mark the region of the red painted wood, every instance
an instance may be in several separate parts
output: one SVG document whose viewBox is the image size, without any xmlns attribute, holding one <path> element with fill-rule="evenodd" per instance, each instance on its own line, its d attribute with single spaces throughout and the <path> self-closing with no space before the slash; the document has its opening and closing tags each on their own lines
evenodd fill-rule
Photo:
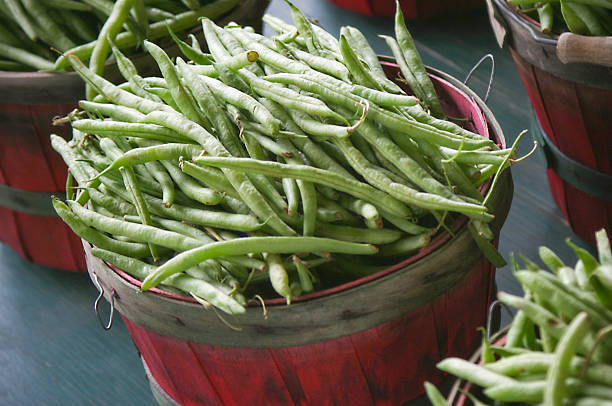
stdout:
<svg viewBox="0 0 612 406">
<path fill-rule="evenodd" d="M 76 102 L 64 104 L 41 104 L 35 105 L 0 103 L 0 171 L 2 175 L 0 182 L 19 189 L 42 192 L 63 192 L 65 187 L 66 167 L 60 156 L 51 147 L 48 136 L 53 133 L 68 138 L 70 126 L 53 127 L 52 122 L 53 117 L 67 114 L 76 106 Z M 25 214 L 2 207 L 0 211 L 3 226 L 0 232 L 0 241 L 10 246 L 24 258 L 37 264 L 73 271 L 85 271 L 86 267 L 80 241 L 59 218 Z"/>
<path fill-rule="evenodd" d="M 431 18 L 446 14 L 450 14 L 470 10 L 484 5 L 484 1 L 480 0 L 400 0 L 400 5 L 405 18 L 410 19 L 427 18 Z M 395 0 L 328 0 L 342 8 L 370 16 L 392 16 L 395 12 Z"/>
<path fill-rule="evenodd" d="M 455 286 L 432 302 L 400 318 L 352 335 L 309 345 L 262 349 L 221 347 L 183 341 L 157 334 L 124 319 L 134 341 L 157 383 L 174 399 L 183 405 L 266 405 L 325 405 L 342 406 L 397 405 L 402 404 L 422 394 L 424 381 L 440 382 L 442 375 L 435 367 L 436 362 L 448 356 L 468 357 L 480 343 L 480 335 L 475 328 L 485 325 L 491 282 L 495 271 L 483 261 Z"/>
<path fill-rule="evenodd" d="M 612 91 L 586 86 L 557 77 L 528 63 L 511 49 L 511 54 L 526 89 L 539 122 L 549 138 L 562 152 L 571 158 L 603 173 L 612 174 L 612 148 L 610 140 L 610 117 L 612 117 Z M 565 182 L 552 170 L 548 170 L 547 175 L 554 200 L 576 234 L 591 244 L 595 244 L 594 233 L 603 227 L 607 229 L 610 236 L 612 228 L 612 202 L 606 202 L 579 190 Z"/>
</svg>

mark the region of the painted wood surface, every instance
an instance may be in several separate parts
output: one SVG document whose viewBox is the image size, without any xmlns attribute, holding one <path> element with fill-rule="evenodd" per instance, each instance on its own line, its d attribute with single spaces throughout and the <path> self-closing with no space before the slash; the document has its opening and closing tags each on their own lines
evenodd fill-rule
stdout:
<svg viewBox="0 0 612 406">
<path fill-rule="evenodd" d="M 589 86 L 562 78 L 532 64 L 522 57 L 513 47 L 509 49 L 527 91 L 538 120 L 546 134 L 562 153 L 575 160 L 602 173 L 612 175 L 612 147 L 610 139 L 610 118 L 612 114 L 612 89 Z M 607 228 L 609 236 L 612 229 L 612 203 L 591 195 L 578 189 L 561 179 L 554 171 L 549 169 L 547 175 L 554 200 L 577 235 L 595 245 L 594 233 L 603 227 Z M 612 74 L 607 82 L 612 83 Z"/>
<path fill-rule="evenodd" d="M 106 333 L 100 328 L 95 317 L 92 304 L 97 292 L 86 274 L 74 274 L 27 263 L 6 245 L 0 244 L 0 343 L 0 403 L 14 405 L 95 405 L 152 405 L 154 401 L 143 371 L 142 363 L 122 320 L 117 318 L 111 331 Z M 409 21 L 408 26 L 426 63 L 462 79 L 483 54 L 491 52 L 495 57 L 496 67 L 495 81 L 488 104 L 503 128 L 510 145 L 519 132 L 530 127 L 530 102 L 508 51 L 498 49 L 484 9 L 456 17 L 448 17 L 425 21 Z M 511 210 L 501 233 L 499 248 L 506 259 L 511 252 L 521 253 L 537 262 L 537 248 L 544 244 L 555 250 L 564 261 L 574 264 L 575 256 L 563 241 L 568 237 L 582 247 L 592 251 L 592 247 L 572 232 L 555 204 L 549 189 L 544 164 L 534 156 L 512 167 L 515 186 Z M 362 30 L 378 53 L 389 54 L 385 42 L 375 35 L 380 34 L 393 35 L 392 18 L 368 17 L 338 8 L 326 0 L 295 0 L 309 17 L 317 18 L 322 26 L 337 36 L 341 25 L 352 25 Z M 508 267 L 497 270 L 496 279 L 499 289 L 518 295 L 523 293 Z M 489 73 L 486 65 L 475 73 L 470 86 L 482 95 L 486 89 Z M 288 21 L 292 18 L 283 0 L 272 0 L 269 12 Z M 519 146 L 519 155 L 532 149 L 529 140 L 525 139 Z M 410 406 L 431 404 L 426 400 L 419 399 L 409 402 Z M 508 323 L 508 316 L 503 312 L 502 324 Z M 273 32 L 266 27 L 265 32 L 269 35 Z"/>
<path fill-rule="evenodd" d="M 484 0 L 400 0 L 400 5 L 405 18 L 410 19 L 428 19 L 445 15 L 461 13 L 475 8 L 484 6 Z M 395 0 L 328 0 L 338 6 L 348 10 L 371 16 L 390 16 L 394 15 L 396 8 Z"/>
</svg>

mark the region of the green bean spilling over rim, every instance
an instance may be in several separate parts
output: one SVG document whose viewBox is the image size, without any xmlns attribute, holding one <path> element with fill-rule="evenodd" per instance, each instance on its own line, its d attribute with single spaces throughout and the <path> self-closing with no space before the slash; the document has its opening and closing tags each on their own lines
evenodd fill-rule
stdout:
<svg viewBox="0 0 612 406">
<path fill-rule="evenodd" d="M 493 217 L 479 188 L 484 181 L 512 164 L 513 148 L 501 150 L 494 142 L 446 120 L 432 86 L 402 20 L 398 20 L 397 56 L 412 70 L 427 100 L 423 101 L 388 79 L 364 36 L 354 27 L 344 27 L 340 41 L 305 18 L 299 10 L 291 5 L 295 26 L 270 16 L 264 18 L 279 33 L 269 39 L 233 23 L 223 28 L 206 18 L 202 22 L 208 54 L 203 53 L 197 41 L 188 44 L 177 39 L 184 55 L 173 60 L 159 47 L 145 40 L 144 46 L 157 63 L 163 77 L 142 77 L 116 47 L 112 48 L 127 82 L 116 86 L 83 64 L 76 54 L 67 59 L 97 95 L 58 123 L 72 121 L 73 140 L 51 135 L 52 147 L 61 154 L 78 186 L 67 185 L 68 202 L 55 201 L 56 210 L 75 232 L 97 247 L 92 253 L 143 280 L 142 289 L 168 286 L 185 291 L 225 311 L 238 314 L 251 298 L 293 297 L 334 286 L 385 268 L 419 251 L 461 214 L 468 217 L 469 229 L 490 257 L 501 259 L 491 242 L 494 237 L 488 225 Z"/>
<path fill-rule="evenodd" d="M 512 263 L 515 274 L 526 294 L 522 297 L 500 292 L 497 297 L 503 304 L 515 308 L 517 312 L 505 337 L 505 344 L 501 346 L 490 344 L 485 334 L 481 351 L 481 362 L 479 366 L 458 358 L 450 358 L 438 363 L 439 368 L 483 388 L 482 402 L 473 399 L 475 404 L 538 404 L 555 406 L 568 405 L 607 405 L 612 403 L 612 253 L 606 229 L 596 232 L 598 258 L 567 240 L 567 244 L 574 250 L 578 260 L 574 267 L 565 264 L 556 254 L 546 247 L 540 247 L 540 259 L 552 272 L 541 269 L 536 263 L 524 258 L 525 269 L 520 271 L 517 263 Z M 436 389 L 428 384 L 427 391 L 433 405 L 447 404 Z"/>
</svg>

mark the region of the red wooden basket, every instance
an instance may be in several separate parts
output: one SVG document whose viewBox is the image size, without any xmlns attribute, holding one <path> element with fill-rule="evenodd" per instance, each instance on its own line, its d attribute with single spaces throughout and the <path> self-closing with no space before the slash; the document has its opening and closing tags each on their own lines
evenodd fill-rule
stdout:
<svg viewBox="0 0 612 406">
<path fill-rule="evenodd" d="M 533 133 L 544 145 L 542 149 L 546 155 L 548 168 L 547 173 L 554 200 L 576 234 L 591 244 L 595 244 L 594 233 L 603 227 L 607 229 L 609 237 L 612 229 L 612 147 L 610 143 L 612 108 L 612 75 L 607 67 L 589 63 L 562 63 L 557 56 L 558 40 L 556 36 L 541 34 L 536 23 L 520 15 L 503 0 L 492 0 L 491 5 L 491 23 L 502 46 L 508 43 L 512 57 L 529 96 L 536 116 Z"/>
<path fill-rule="evenodd" d="M 478 7 L 484 6 L 484 0 L 400 0 L 400 5 L 405 18 L 410 19 L 424 19 L 466 11 Z M 395 0 L 328 0 L 338 6 L 348 10 L 371 16 L 390 16 L 394 15 L 396 8 Z"/>
<path fill-rule="evenodd" d="M 52 126 L 52 119 L 56 116 L 66 116 L 84 96 L 84 83 L 75 73 L 55 74 L 32 72 L 12 72 L 0 71 L 0 161 L 0 241 L 10 246 L 22 257 L 36 264 L 73 271 L 85 271 L 86 267 L 79 239 L 56 215 L 51 204 L 51 196 L 64 194 L 67 169 L 60 156 L 52 150 L 48 136 L 53 133 L 69 138 L 70 126 Z M 232 11 L 218 20 L 219 25 L 234 21 L 261 29 L 261 18 L 270 0 L 245 0 Z M 157 66 L 147 54 L 132 59 L 143 76 L 159 75 Z M 114 82 L 124 81 L 114 65 L 108 65 L 104 76 Z M 166 51 L 171 55 L 178 55 L 178 49 L 171 40 L 163 44 Z"/>
<path fill-rule="evenodd" d="M 400 405 L 422 394 L 424 381 L 440 382 L 442 375 L 435 367 L 436 362 L 448 356 L 468 356 L 479 345 L 480 337 L 475 328 L 485 323 L 494 285 L 494 268 L 481 254 L 466 227 L 466 218 L 459 218 L 454 225 L 455 237 L 442 233 L 417 254 L 394 266 L 356 281 L 294 299 L 289 307 L 281 299 L 268 301 L 268 319 L 263 318 L 261 308 L 256 305 L 248 306 L 245 314 L 228 319 L 242 331 L 231 330 L 211 311 L 204 311 L 193 299 L 156 290 L 140 292 L 138 280 L 92 256 L 89 244 L 84 243 L 90 275 L 106 299 L 120 312 L 141 355 L 151 380 L 151 386 L 160 404 L 203 405 L 321 405 Z M 503 135 L 491 112 L 477 96 L 460 82 L 443 73 L 430 69 L 447 114 L 468 117 L 471 128 L 505 145 Z M 491 200 L 496 218 L 491 227 L 497 235 L 507 215 L 512 197 L 511 171 L 505 171 Z M 390 77 L 394 77 L 398 70 L 396 65 L 383 63 Z"/>
</svg>

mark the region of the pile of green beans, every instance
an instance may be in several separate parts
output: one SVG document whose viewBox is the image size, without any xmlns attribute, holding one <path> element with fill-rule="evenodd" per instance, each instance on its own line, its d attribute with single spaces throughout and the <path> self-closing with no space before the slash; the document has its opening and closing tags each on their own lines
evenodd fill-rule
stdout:
<svg viewBox="0 0 612 406">
<path fill-rule="evenodd" d="M 500 149 L 495 143 L 432 114 L 439 102 L 402 19 L 398 21 L 397 53 L 429 99 L 422 102 L 385 77 L 380 63 L 362 34 L 356 28 L 344 27 L 339 41 L 308 20 L 291 4 L 295 26 L 269 16 L 265 18 L 279 33 L 269 39 L 232 23 L 223 29 L 206 18 L 202 22 L 208 53 L 204 53 L 197 42 L 178 42 L 185 57 L 172 61 L 161 48 L 145 40 L 144 47 L 155 58 L 163 77 L 143 78 L 117 48 L 112 49 L 127 82 L 116 86 L 86 67 L 75 55 L 69 58 L 75 70 L 98 94 L 64 119 L 72 123 L 73 139 L 68 142 L 52 134 L 52 147 L 61 154 L 78 186 L 67 185 L 68 202 L 54 201 L 58 213 L 76 233 L 96 246 L 94 254 L 142 279 L 142 291 L 160 284 L 184 289 L 185 283 L 208 286 L 193 294 L 233 314 L 239 305 L 227 305 L 227 296 L 245 306 L 244 297 L 294 297 L 370 274 L 415 253 L 462 214 L 469 218 L 471 233 L 492 256 L 497 255 L 488 223 L 494 218 L 478 188 L 483 181 L 510 165 L 513 149 Z M 355 265 L 354 255 L 365 255 Z"/>
<path fill-rule="evenodd" d="M 70 67 L 65 55 L 75 54 L 84 60 L 90 60 L 90 68 L 99 74 L 103 73 L 103 67 L 109 55 L 111 41 L 124 50 L 134 50 L 140 46 L 144 39 L 155 40 L 170 36 L 169 31 L 179 32 L 196 27 L 199 18 L 206 17 L 214 19 L 225 14 L 239 4 L 240 0 L 80 0 L 0 0 L 0 70 L 9 71 L 30 71 L 34 70 L 60 72 Z M 58 59 L 58 53 L 63 54 Z"/>
<path fill-rule="evenodd" d="M 575 34 L 594 36 L 607 36 L 612 35 L 612 1 L 608 0 L 543 0 L 538 1 L 528 0 L 508 0 L 508 3 L 518 7 L 518 9 L 540 22 L 540 28 L 543 33 L 560 33 L 569 31 Z"/>
<path fill-rule="evenodd" d="M 522 270 L 514 263 L 515 274 L 525 292 L 524 298 L 501 292 L 497 295 L 499 300 L 506 305 L 516 308 L 517 312 L 506 335 L 504 347 L 490 344 L 485 335 L 481 349 L 481 363 L 477 365 L 458 358 L 449 358 L 437 364 L 439 368 L 483 388 L 483 398 L 487 403 L 473 399 L 475 404 L 513 405 L 518 404 L 538 404 L 554 406 L 569 405 L 612 405 L 612 253 L 606 229 L 596 232 L 598 258 L 567 240 L 568 244 L 575 252 L 579 260 L 573 268 L 567 265 L 547 247 L 540 247 L 540 259 L 553 273 L 543 270 L 534 262 L 524 259 L 526 269 Z M 431 385 L 426 386 L 431 401 L 435 406 L 447 404 L 439 392 Z"/>
</svg>

